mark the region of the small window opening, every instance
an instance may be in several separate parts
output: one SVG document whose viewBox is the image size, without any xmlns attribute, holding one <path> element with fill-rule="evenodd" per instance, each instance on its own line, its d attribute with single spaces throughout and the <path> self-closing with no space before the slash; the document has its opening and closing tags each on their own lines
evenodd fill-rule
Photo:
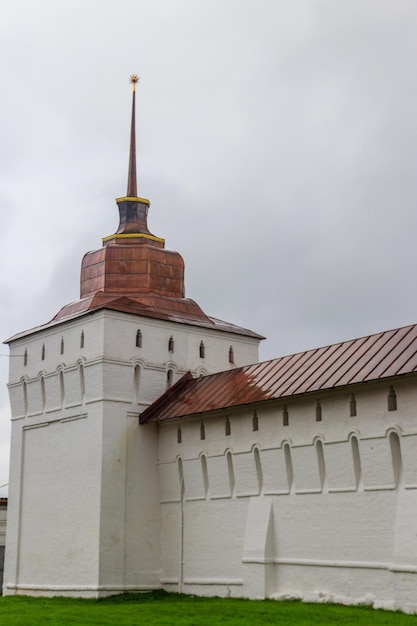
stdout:
<svg viewBox="0 0 417 626">
<path fill-rule="evenodd" d="M 204 421 L 201 421 L 200 428 L 200 438 L 201 440 L 205 440 L 205 428 Z"/>
<path fill-rule="evenodd" d="M 138 329 L 136 335 L 136 347 L 141 348 L 142 346 L 142 333 L 140 329 Z"/>
<path fill-rule="evenodd" d="M 182 427 L 178 426 L 177 431 L 177 443 L 182 443 L 182 433 L 181 428 Z"/>
<path fill-rule="evenodd" d="M 225 434 L 226 436 L 230 436 L 231 434 L 231 426 L 229 418 L 227 417 L 225 421 Z"/>
<path fill-rule="evenodd" d="M 172 386 L 173 382 L 173 370 L 171 369 L 170 368 L 167 372 L 167 389 L 168 389 Z"/>
<path fill-rule="evenodd" d="M 357 410 L 356 399 L 354 395 L 354 394 L 351 395 L 350 404 L 350 416 L 352 417 L 357 416 Z"/>
<path fill-rule="evenodd" d="M 234 364 L 234 353 L 233 346 L 230 346 L 229 351 L 229 363 Z"/>
<path fill-rule="evenodd" d="M 174 351 L 174 340 L 172 336 L 169 338 L 168 345 L 168 351 L 171 353 L 175 352 Z"/>
<path fill-rule="evenodd" d="M 252 430 L 254 431 L 258 431 L 259 429 L 259 423 L 258 416 L 256 411 L 254 411 L 252 421 Z"/>
<path fill-rule="evenodd" d="M 317 400 L 316 409 L 316 420 L 317 422 L 322 420 L 322 408 L 319 400 Z"/>
<path fill-rule="evenodd" d="M 41 356 L 41 360 L 45 360 L 45 344 L 42 345 Z"/>
<path fill-rule="evenodd" d="M 397 398 L 396 393 L 393 386 L 391 386 L 389 390 L 388 397 L 388 411 L 396 411 L 397 409 Z"/>
<path fill-rule="evenodd" d="M 24 366 L 27 366 L 28 360 L 28 356 L 27 349 L 25 349 L 24 356 Z"/>
<path fill-rule="evenodd" d="M 62 336 L 61 340 L 60 349 L 60 353 L 61 355 L 64 354 L 64 339 Z"/>
<path fill-rule="evenodd" d="M 199 351 L 199 355 L 201 359 L 205 358 L 205 346 L 203 341 L 200 342 Z"/>
<path fill-rule="evenodd" d="M 84 331 L 82 331 L 80 337 L 80 348 L 84 348 L 85 342 L 85 338 Z"/>
<path fill-rule="evenodd" d="M 286 405 L 284 405 L 283 412 L 283 425 L 284 427 L 289 425 L 289 417 L 288 410 Z"/>
</svg>

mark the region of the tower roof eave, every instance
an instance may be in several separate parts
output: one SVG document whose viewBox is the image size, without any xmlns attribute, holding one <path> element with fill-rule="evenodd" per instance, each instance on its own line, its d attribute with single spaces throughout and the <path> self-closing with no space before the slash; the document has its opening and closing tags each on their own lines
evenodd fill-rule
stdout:
<svg viewBox="0 0 417 626">
<path fill-rule="evenodd" d="M 152 294 L 147 297 L 138 298 L 125 296 L 111 296 L 100 292 L 92 296 L 64 306 L 52 320 L 45 324 L 19 333 L 7 339 L 3 343 L 8 344 L 25 337 L 74 320 L 101 310 L 111 310 L 138 316 L 209 329 L 231 334 L 248 337 L 259 341 L 265 339 L 265 337 L 251 330 L 214 318 L 205 315 L 198 305 L 193 300 L 186 298 L 166 298 Z"/>
</svg>

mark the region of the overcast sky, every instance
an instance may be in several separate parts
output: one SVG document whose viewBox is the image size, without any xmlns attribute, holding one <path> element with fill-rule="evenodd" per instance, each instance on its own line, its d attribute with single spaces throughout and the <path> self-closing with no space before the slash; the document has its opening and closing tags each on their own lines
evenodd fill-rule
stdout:
<svg viewBox="0 0 417 626">
<path fill-rule="evenodd" d="M 137 102 L 138 194 L 151 200 L 149 227 L 154 234 L 166 238 L 166 248 L 181 252 L 186 264 L 186 295 L 196 300 L 206 313 L 252 329 L 268 337 L 260 351 L 262 360 L 417 322 L 417 291 L 415 287 L 417 202 L 417 2 L 411 0 L 131 0 L 0 0 L 0 201 L 1 205 L 0 326 L 2 339 L 47 321 L 65 304 L 78 298 L 80 262 L 85 251 L 101 247 L 101 238 L 114 232 L 119 222 L 115 198 L 126 194 L 131 93 L 128 78 L 132 72 L 141 76 Z M 8 481 L 9 411 L 7 391 L 8 347 L 2 346 L 0 361 L 0 485 Z"/>
</svg>

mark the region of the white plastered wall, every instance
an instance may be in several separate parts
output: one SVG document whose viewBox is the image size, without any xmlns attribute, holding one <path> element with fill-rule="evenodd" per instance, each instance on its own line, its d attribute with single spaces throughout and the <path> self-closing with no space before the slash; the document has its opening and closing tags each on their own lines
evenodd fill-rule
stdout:
<svg viewBox="0 0 417 626">
<path fill-rule="evenodd" d="M 312 600 L 329 599 L 351 603 L 360 602 L 412 611 L 417 610 L 417 539 L 414 522 L 417 512 L 416 414 L 417 388 L 414 376 L 396 380 L 286 400 L 290 425 L 283 426 L 283 402 L 266 403 L 213 415 L 168 422 L 160 426 L 159 449 L 161 485 L 162 545 L 162 582 L 165 587 L 203 595 L 228 595 L 254 597 L 300 597 Z M 387 411 L 387 397 L 390 384 L 394 384 L 397 395 L 398 410 Z M 178 470 L 179 458 L 183 467 L 184 496 L 178 492 Z M 205 490 L 201 489 L 203 466 L 200 455 L 205 455 L 207 472 Z M 357 404 L 357 416 L 350 416 L 350 401 L 353 390 Z M 252 431 L 252 415 L 256 407 L 260 430 Z M 322 407 L 322 420 L 317 423 L 315 409 L 318 398 Z M 226 436 L 225 421 L 228 415 L 232 434 Z M 200 425 L 203 417 L 205 440 L 200 439 Z M 181 443 L 177 443 L 178 424 L 181 428 Z M 178 541 L 173 548 L 175 537 L 182 537 L 182 548 Z M 394 450 L 398 442 L 401 456 Z"/>
<path fill-rule="evenodd" d="M 160 586 L 160 500 L 157 464 L 157 427 L 140 428 L 138 414 L 167 389 L 167 370 L 172 370 L 172 384 L 188 370 L 197 375 L 234 367 L 258 360 L 258 339 L 110 311 L 99 311 L 18 339 L 11 344 L 9 387 L 12 413 L 12 431 L 8 537 L 3 589 L 5 594 L 99 596 L 130 590 L 148 589 Z M 229 363 L 229 347 L 233 345 L 235 364 Z M 141 347 L 135 346 L 138 329 L 142 335 Z M 203 359 L 199 349 L 202 340 L 205 347 Z M 169 341 L 172 336 L 174 349 L 169 352 Z"/>
</svg>

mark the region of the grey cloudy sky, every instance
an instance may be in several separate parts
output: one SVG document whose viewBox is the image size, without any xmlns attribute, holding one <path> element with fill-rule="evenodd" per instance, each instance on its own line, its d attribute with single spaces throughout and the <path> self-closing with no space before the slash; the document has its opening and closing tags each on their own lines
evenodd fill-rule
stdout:
<svg viewBox="0 0 417 626">
<path fill-rule="evenodd" d="M 101 237 L 114 233 L 118 222 L 114 199 L 125 194 L 130 106 L 129 73 L 141 75 L 138 97 L 139 194 L 151 200 L 149 226 L 153 233 L 166 238 L 166 248 L 179 251 L 185 259 L 187 296 L 194 298 L 208 314 L 248 327 L 269 337 L 261 349 L 262 360 L 416 322 L 417 295 L 412 279 L 416 265 L 417 137 L 417 3 L 413 0 L 111 0 L 2 0 L 0 32 L 0 204 L 1 208 L 0 325 L 2 338 L 49 320 L 65 304 L 78 298 L 80 261 L 84 252 L 101 246 Z M 7 357 L 0 357 L 0 486 L 8 480 L 9 414 L 7 391 Z"/>
</svg>

